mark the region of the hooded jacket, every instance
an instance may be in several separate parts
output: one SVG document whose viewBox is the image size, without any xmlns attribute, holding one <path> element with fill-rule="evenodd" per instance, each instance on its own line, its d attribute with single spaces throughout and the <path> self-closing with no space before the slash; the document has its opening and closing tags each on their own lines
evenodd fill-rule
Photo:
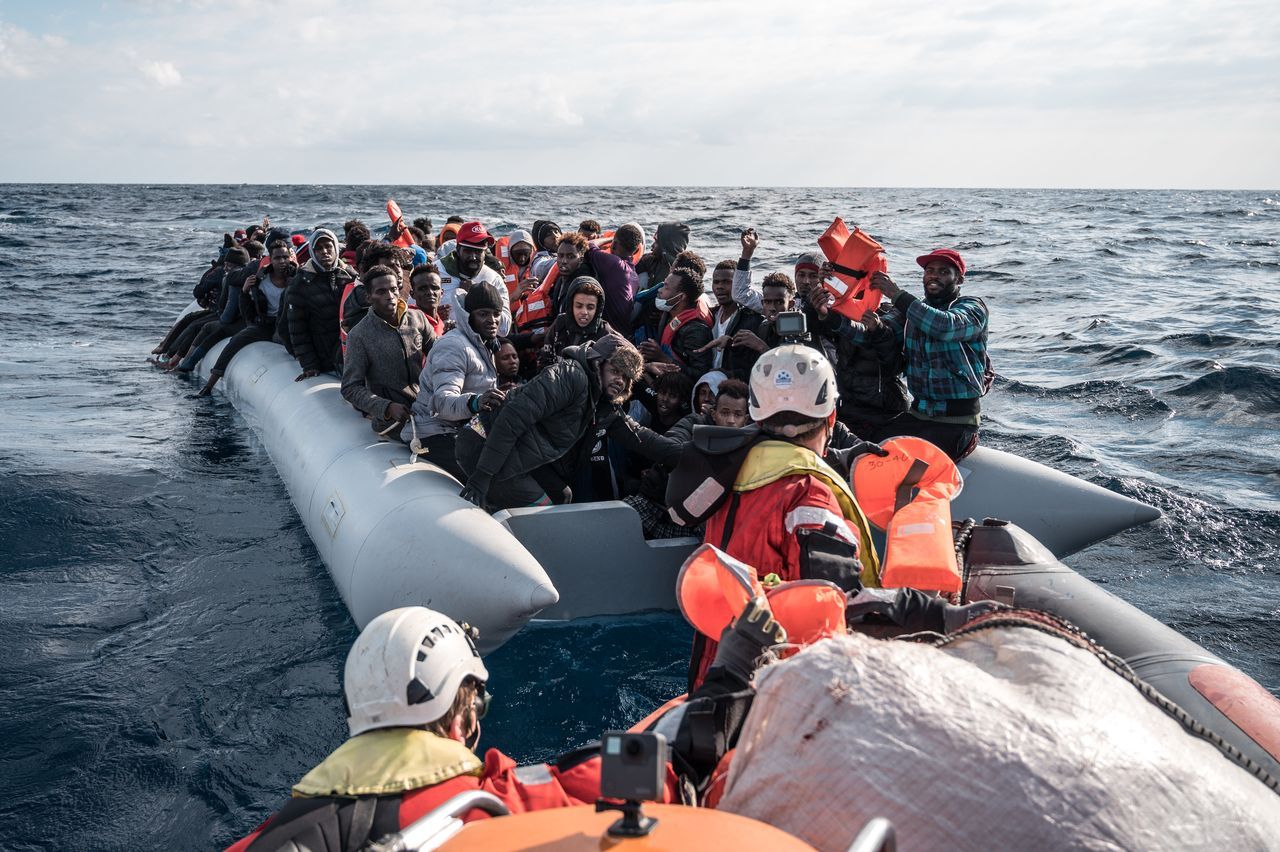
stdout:
<svg viewBox="0 0 1280 852">
<path fill-rule="evenodd" d="M 584 328 L 578 326 L 572 315 L 572 304 L 574 296 L 585 282 L 596 280 L 589 276 L 579 275 L 566 287 L 563 311 L 556 317 L 548 331 L 545 343 L 538 355 L 538 368 L 543 369 L 552 364 L 566 347 L 590 344 L 615 330 L 605 320 L 605 306 L 608 302 L 608 295 L 604 297 L 591 322 Z"/>
<path fill-rule="evenodd" d="M 591 346 L 569 347 L 559 359 L 508 399 L 487 431 L 485 444 L 469 482 L 485 493 L 491 483 L 526 474 L 541 466 L 555 463 L 557 474 L 567 482 L 571 480 L 580 460 L 572 451 L 596 422 L 599 414 L 609 412 L 612 406 L 603 405 L 599 365 L 606 357 Z"/>
<path fill-rule="evenodd" d="M 474 415 L 470 405 L 472 398 L 496 387 L 497 375 L 493 350 L 485 344 L 471 326 L 461 299 L 456 299 L 453 308 L 456 325 L 433 344 L 419 378 L 419 391 L 412 410 L 417 437 L 423 438 L 441 434 L 453 434 Z"/>
<path fill-rule="evenodd" d="M 341 351 L 339 347 L 339 312 L 341 296 L 346 286 L 357 278 L 354 270 L 339 258 L 332 267 L 322 268 L 315 256 L 314 247 L 321 238 L 333 240 L 336 255 L 338 242 L 333 232 L 326 229 L 317 229 L 308 240 L 307 247 L 311 256 L 294 277 L 285 295 L 288 331 L 294 354 L 304 370 L 339 372 L 341 368 Z"/>
</svg>

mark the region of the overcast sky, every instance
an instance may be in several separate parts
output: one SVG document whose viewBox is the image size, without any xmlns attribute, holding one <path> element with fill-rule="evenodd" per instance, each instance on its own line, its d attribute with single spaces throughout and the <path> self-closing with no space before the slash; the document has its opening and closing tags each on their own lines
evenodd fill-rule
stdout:
<svg viewBox="0 0 1280 852">
<path fill-rule="evenodd" d="M 617 184 L 858 186 L 1280 188 L 1280 2 L 1114 0 L 825 2 L 716 2 L 549 3 L 293 0 L 89 3 L 0 0 L 0 181 Z"/>
</svg>

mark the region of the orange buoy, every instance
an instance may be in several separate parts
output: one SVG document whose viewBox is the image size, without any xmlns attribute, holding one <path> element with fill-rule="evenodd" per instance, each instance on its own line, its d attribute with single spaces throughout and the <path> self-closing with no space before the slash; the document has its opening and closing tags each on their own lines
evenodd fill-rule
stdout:
<svg viewBox="0 0 1280 852">
<path fill-rule="evenodd" d="M 906 587 L 934 591 L 954 592 L 960 590 L 961 576 L 952 541 L 950 502 L 962 490 L 963 482 L 953 461 L 940 449 L 924 439 L 904 436 L 889 439 L 880 445 L 890 453 L 886 458 L 867 454 L 856 459 L 850 480 L 857 500 L 871 522 L 886 532 L 886 548 L 881 574 L 881 585 L 886 588 Z"/>
<path fill-rule="evenodd" d="M 851 234 L 842 218 L 837 217 L 817 241 L 824 255 L 833 266 L 835 274 L 824 279 L 822 285 L 835 299 L 831 308 L 857 322 L 868 311 L 873 311 L 880 305 L 881 293 L 868 285 L 873 272 L 887 272 L 888 267 L 882 246 L 856 226 Z"/>
</svg>

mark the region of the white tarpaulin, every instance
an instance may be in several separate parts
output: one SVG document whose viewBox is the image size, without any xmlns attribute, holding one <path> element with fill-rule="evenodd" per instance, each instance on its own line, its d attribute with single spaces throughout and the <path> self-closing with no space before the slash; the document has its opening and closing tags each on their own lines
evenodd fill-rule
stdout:
<svg viewBox="0 0 1280 852">
<path fill-rule="evenodd" d="M 740 738 L 720 808 L 772 823 L 822 849 L 845 849 L 866 821 L 880 815 L 895 823 L 900 850 L 1057 850 L 1280 849 L 1280 796 L 1146 700 L 1133 685 L 1109 670 L 1087 649 L 1034 629 L 1015 627 L 976 631 L 942 647 L 853 636 L 824 641 L 760 673 L 758 695 Z"/>
</svg>

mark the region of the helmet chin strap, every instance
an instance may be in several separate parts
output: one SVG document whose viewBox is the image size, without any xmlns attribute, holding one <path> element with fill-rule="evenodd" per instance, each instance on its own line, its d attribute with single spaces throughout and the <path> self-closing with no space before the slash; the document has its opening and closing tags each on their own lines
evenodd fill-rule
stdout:
<svg viewBox="0 0 1280 852">
<path fill-rule="evenodd" d="M 474 728 L 471 734 L 466 737 L 464 743 L 468 749 L 474 750 L 478 743 L 481 733 L 481 723 L 478 717 L 474 717 Z"/>
</svg>

